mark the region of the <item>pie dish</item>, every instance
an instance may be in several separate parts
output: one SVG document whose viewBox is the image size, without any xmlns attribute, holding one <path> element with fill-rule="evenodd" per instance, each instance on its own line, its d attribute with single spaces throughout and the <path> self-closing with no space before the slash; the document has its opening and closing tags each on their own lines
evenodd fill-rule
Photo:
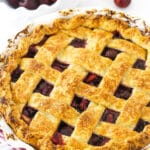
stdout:
<svg viewBox="0 0 150 150">
<path fill-rule="evenodd" d="M 15 48 L 11 47 L 12 50 L 1 56 L 0 85 L 0 110 L 6 121 L 10 126 L 18 137 L 27 143 L 40 150 L 66 149 L 93 150 L 138 150 L 144 147 L 150 143 L 150 98 L 149 94 L 150 88 L 150 72 L 149 68 L 150 62 L 149 54 L 150 46 L 150 37 L 139 30 L 138 28 L 129 26 L 127 22 L 108 16 L 98 15 L 94 11 L 89 11 L 85 14 L 76 15 L 69 18 L 60 18 L 55 20 L 52 25 L 45 24 L 37 25 L 30 33 L 26 29 L 20 32 L 26 35 L 21 38 Z"/>
</svg>

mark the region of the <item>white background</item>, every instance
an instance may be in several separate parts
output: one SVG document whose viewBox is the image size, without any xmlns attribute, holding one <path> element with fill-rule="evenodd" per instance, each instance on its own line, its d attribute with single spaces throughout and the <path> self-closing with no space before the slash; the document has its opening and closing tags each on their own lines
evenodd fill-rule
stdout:
<svg viewBox="0 0 150 150">
<path fill-rule="evenodd" d="M 42 6 L 40 7 L 36 10 L 32 11 L 22 8 L 17 9 L 13 9 L 7 6 L 6 4 L 6 0 L 0 0 L 0 43 L 1 47 L 0 48 L 0 52 L 2 52 L 5 48 L 7 44 L 7 39 L 10 38 L 16 33 L 20 30 L 24 28 L 24 26 L 28 24 L 28 22 L 30 22 L 35 18 L 42 15 L 66 8 L 85 7 L 97 7 L 100 9 L 107 8 L 115 10 L 122 11 L 132 16 L 137 16 L 141 18 L 150 24 L 150 0 L 131 0 L 131 4 L 127 8 L 123 9 L 119 8 L 114 4 L 113 0 L 57 0 L 58 2 L 51 7 L 46 6 Z"/>
</svg>

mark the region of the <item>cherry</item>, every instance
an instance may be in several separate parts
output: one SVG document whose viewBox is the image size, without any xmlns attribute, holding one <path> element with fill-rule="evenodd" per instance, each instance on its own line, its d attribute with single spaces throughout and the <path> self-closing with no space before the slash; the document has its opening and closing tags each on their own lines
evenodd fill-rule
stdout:
<svg viewBox="0 0 150 150">
<path fill-rule="evenodd" d="M 57 1 L 55 0 L 39 0 L 40 4 L 45 4 L 50 5 L 54 3 L 55 2 Z"/>
<path fill-rule="evenodd" d="M 125 8 L 131 3 L 131 0 L 114 0 L 115 3 L 118 7 Z"/>
<path fill-rule="evenodd" d="M 37 8 L 38 6 L 42 4 L 51 5 L 57 1 L 58 0 L 7 0 L 8 4 L 14 8 L 21 7 L 19 6 L 24 7 L 28 9 L 33 10 Z"/>
<path fill-rule="evenodd" d="M 50 1 L 51 0 L 39 0 L 40 4 L 45 4 L 49 5 Z"/>
<path fill-rule="evenodd" d="M 77 38 L 76 38 L 72 40 L 70 44 L 71 45 L 76 48 L 85 48 L 86 44 L 86 40 Z"/>
<path fill-rule="evenodd" d="M 19 5 L 19 0 L 7 0 L 8 4 L 15 8 L 17 8 Z"/>
<path fill-rule="evenodd" d="M 20 0 L 19 5 L 20 6 L 28 8 L 26 9 L 32 9 L 30 10 L 35 9 L 39 6 L 39 2 L 36 0 Z"/>
<path fill-rule="evenodd" d="M 49 5 L 51 5 L 57 1 L 58 0 L 48 0 L 50 1 Z"/>
</svg>

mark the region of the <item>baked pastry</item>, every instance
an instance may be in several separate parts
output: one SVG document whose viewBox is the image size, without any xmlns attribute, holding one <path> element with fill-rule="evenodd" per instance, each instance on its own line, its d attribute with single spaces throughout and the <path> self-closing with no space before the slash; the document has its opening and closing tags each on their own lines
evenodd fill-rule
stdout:
<svg viewBox="0 0 150 150">
<path fill-rule="evenodd" d="M 16 48 L 3 57 L 0 74 L 0 110 L 7 122 L 19 138 L 36 148 L 42 150 L 62 149 L 95 150 L 138 150 L 146 146 L 150 141 L 150 59 L 149 55 L 150 45 L 150 37 L 145 35 L 138 29 L 134 27 L 130 27 L 127 22 L 112 18 L 107 16 L 97 15 L 88 12 L 88 14 L 82 14 L 69 18 L 64 18 L 56 19 L 52 26 L 46 25 L 38 25 L 32 32 L 21 38 Z"/>
</svg>

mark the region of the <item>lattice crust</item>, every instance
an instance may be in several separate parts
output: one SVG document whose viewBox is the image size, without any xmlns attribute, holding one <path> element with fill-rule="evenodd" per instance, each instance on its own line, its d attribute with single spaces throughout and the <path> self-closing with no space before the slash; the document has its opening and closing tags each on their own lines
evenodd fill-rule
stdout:
<svg viewBox="0 0 150 150">
<path fill-rule="evenodd" d="M 41 25 L 35 28 L 31 34 L 21 39 L 16 50 L 9 55 L 6 62 L 1 70 L 1 78 L 0 85 L 1 105 L 0 109 L 9 125 L 12 127 L 17 136 L 26 142 L 41 150 L 60 149 L 113 150 L 134 150 L 142 148 L 150 142 L 150 63 L 150 42 L 149 37 L 143 36 L 138 29 L 129 27 L 128 24 L 120 20 L 108 18 L 104 16 L 84 15 L 79 15 L 68 19 L 57 19 L 51 28 L 47 25 Z"/>
</svg>

